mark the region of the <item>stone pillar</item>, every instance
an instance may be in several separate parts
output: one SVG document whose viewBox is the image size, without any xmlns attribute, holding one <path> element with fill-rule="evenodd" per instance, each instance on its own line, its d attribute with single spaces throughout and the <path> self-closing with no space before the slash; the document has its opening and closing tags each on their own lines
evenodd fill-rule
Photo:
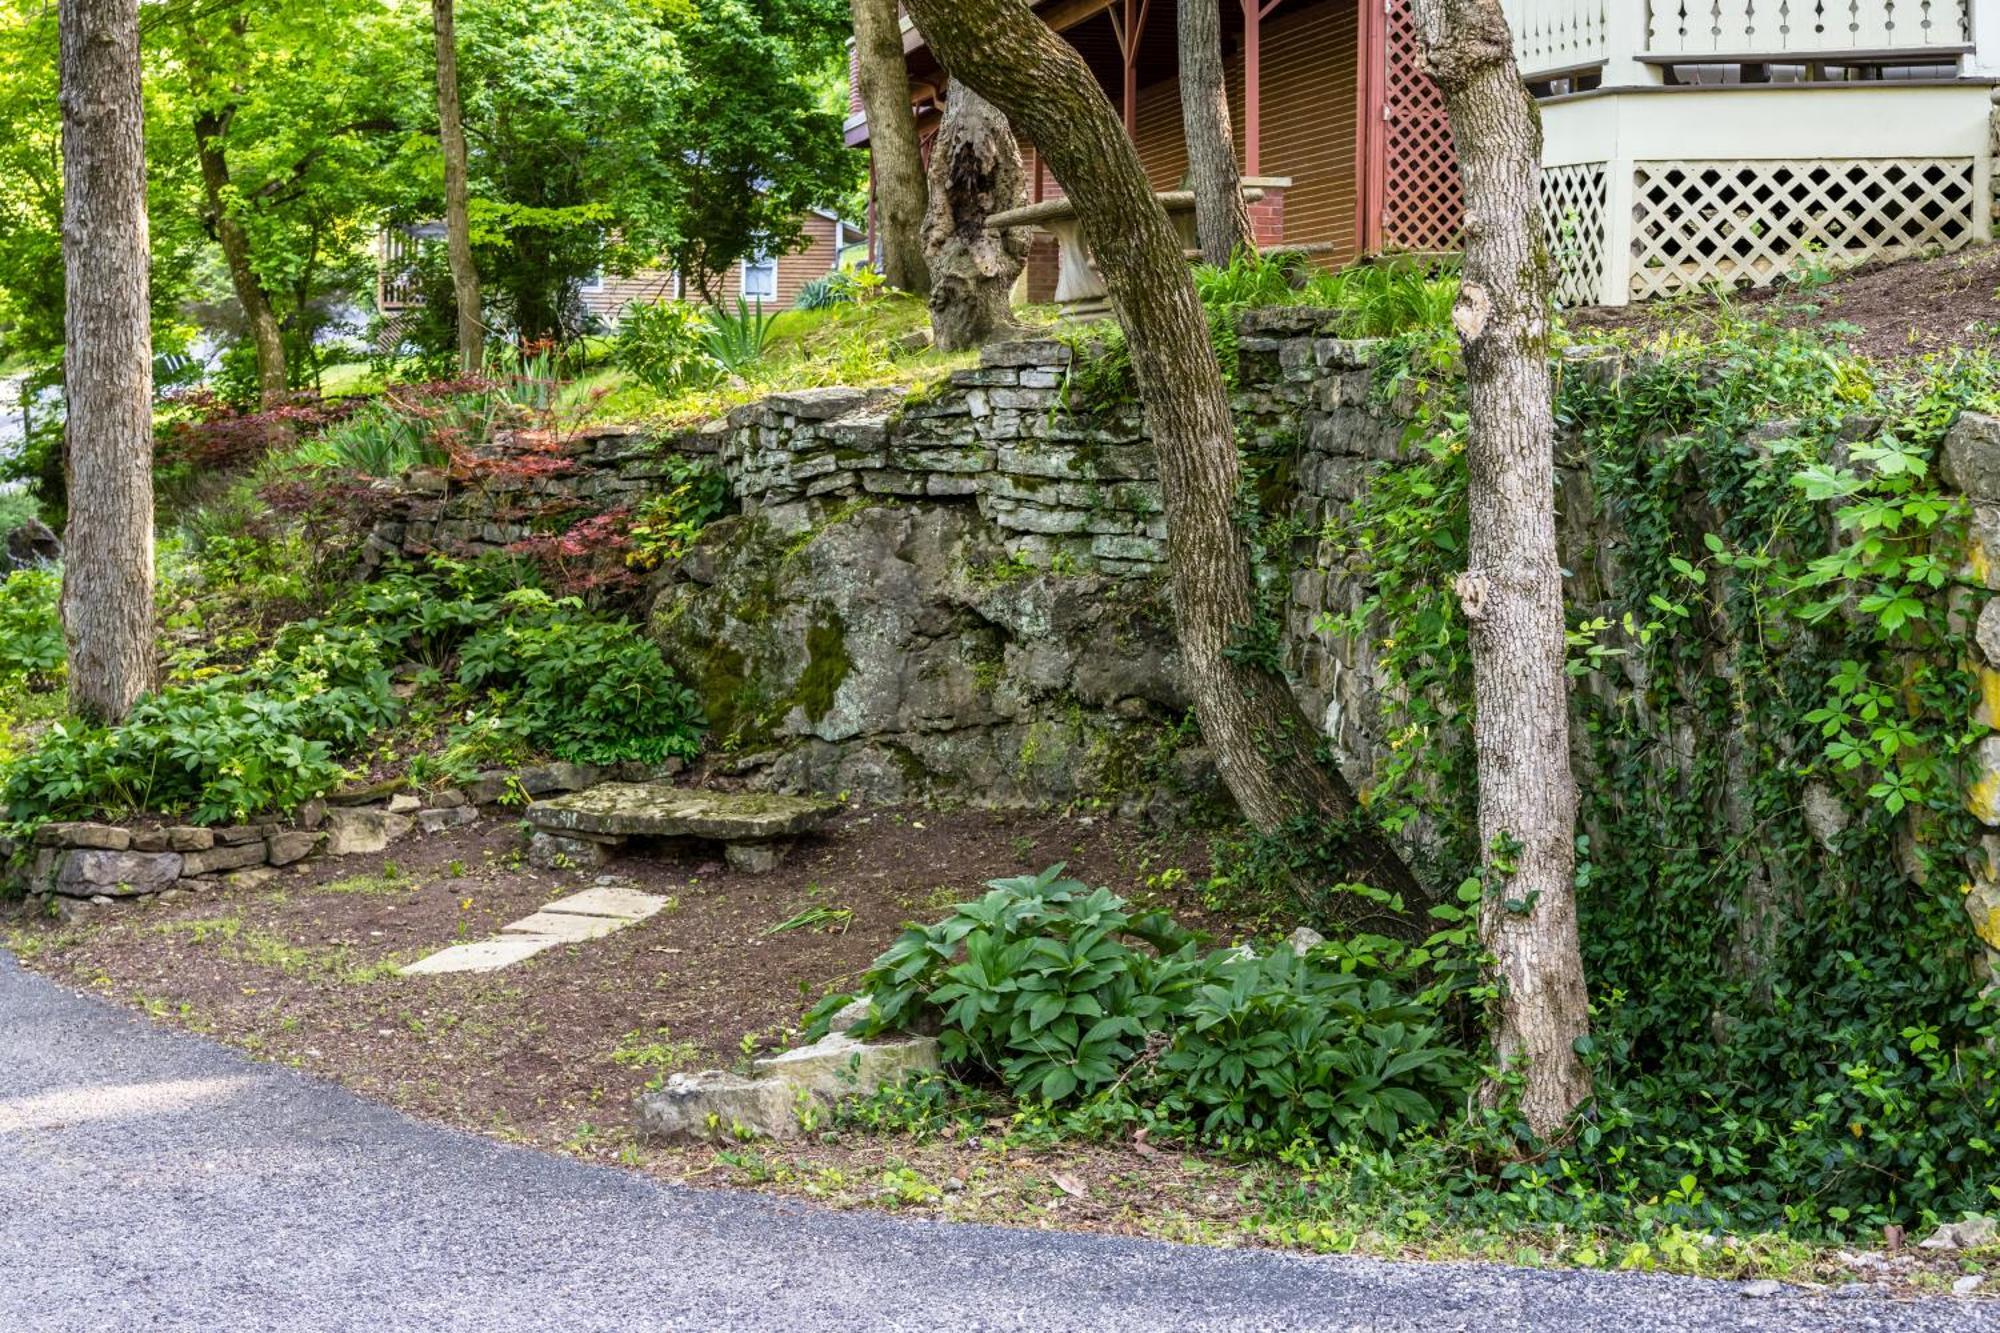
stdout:
<svg viewBox="0 0 2000 1333">
<path fill-rule="evenodd" d="M 1942 478 L 1963 493 L 1973 505 L 1966 573 L 1973 583 L 2000 592 L 2000 418 L 1965 412 L 1947 436 L 1943 450 Z M 1991 831 L 1981 839 L 1981 851 L 1971 857 L 1962 891 L 1971 928 L 1984 947 L 1984 965 L 1989 985 L 2000 984 L 2000 734 L 1981 739 L 1975 750 L 1974 776 L 1967 795 L 1967 807 Z M 2000 733 L 2000 599 L 1988 597 L 1974 620 L 1973 668 L 1980 684 L 1980 700 L 1974 720 Z"/>
</svg>

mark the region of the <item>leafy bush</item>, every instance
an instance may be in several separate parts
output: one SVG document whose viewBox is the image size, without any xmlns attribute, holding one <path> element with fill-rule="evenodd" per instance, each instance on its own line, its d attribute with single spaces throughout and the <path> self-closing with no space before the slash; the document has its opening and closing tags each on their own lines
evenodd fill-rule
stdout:
<svg viewBox="0 0 2000 1333">
<path fill-rule="evenodd" d="M 709 326 L 701 313 L 687 303 L 675 301 L 630 304 L 624 312 L 612 351 L 615 363 L 652 388 L 666 393 L 707 383 L 714 378 L 715 364 L 709 357 L 705 341 Z"/>
<path fill-rule="evenodd" d="M 94 816 L 147 809 L 211 823 L 296 805 L 334 784 L 343 774 L 335 759 L 394 718 L 397 708 L 376 642 L 366 633 L 302 626 L 288 632 L 247 670 L 163 690 L 140 700 L 123 724 L 110 728 L 75 722 L 58 723 L 39 747 L 8 767 L 0 796 L 16 820 Z"/>
<path fill-rule="evenodd" d="M 62 666 L 66 652 L 58 605 L 61 582 L 60 572 L 49 568 L 29 568 L 0 579 L 0 685 L 19 682 L 44 683 Z"/>
<path fill-rule="evenodd" d="M 472 636 L 460 649 L 459 681 L 467 686 L 509 691 L 504 710 L 528 738 L 560 758 L 589 763 L 656 762 L 672 756 L 692 757 L 699 748 L 700 703 L 692 690 L 680 684 L 654 644 L 626 624 L 587 617 L 577 599 L 556 599 L 525 589 L 505 599 L 505 618 Z"/>
<path fill-rule="evenodd" d="M 1015 1096 L 1059 1104 L 1119 1087 L 1151 1105 L 1155 1115 L 1232 1146 L 1282 1147 L 1294 1141 L 1392 1140 L 1407 1127 L 1435 1122 L 1450 1095 L 1466 1085 L 1468 1062 L 1443 1044 L 1428 1008 L 1398 994 L 1384 977 L 1369 979 L 1317 954 L 1301 958 L 1285 945 L 1262 957 L 1236 949 L 1201 953 L 1198 938 L 1160 911 L 1136 913 L 1115 893 L 1062 878 L 1060 865 L 1035 876 L 993 881 L 987 894 L 934 925 L 911 927 L 869 968 L 858 991 L 873 998 L 875 1029 L 892 1028 L 932 1015 L 942 1022 L 941 1051 L 948 1063 L 976 1064 L 996 1073 Z M 812 1016 L 818 1026 L 851 997 L 823 1001 Z"/>
</svg>

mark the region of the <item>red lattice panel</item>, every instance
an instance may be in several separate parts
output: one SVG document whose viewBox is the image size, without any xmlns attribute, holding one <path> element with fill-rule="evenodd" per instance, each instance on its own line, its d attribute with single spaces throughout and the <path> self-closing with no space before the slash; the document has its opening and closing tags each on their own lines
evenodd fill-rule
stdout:
<svg viewBox="0 0 2000 1333">
<path fill-rule="evenodd" d="M 1428 252 L 1457 250 L 1462 211 L 1460 184 L 1451 132 L 1442 94 L 1422 68 L 1417 38 L 1405 3 L 1391 3 L 1387 17 L 1385 111 L 1386 153 L 1382 233 L 1383 248 Z"/>
</svg>

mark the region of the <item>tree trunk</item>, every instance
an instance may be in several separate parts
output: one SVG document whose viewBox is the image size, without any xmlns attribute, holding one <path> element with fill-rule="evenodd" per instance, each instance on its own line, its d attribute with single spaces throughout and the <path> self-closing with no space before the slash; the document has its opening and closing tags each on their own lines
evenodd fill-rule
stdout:
<svg viewBox="0 0 2000 1333">
<path fill-rule="evenodd" d="M 922 295 L 931 289 L 920 236 L 926 213 L 926 182 L 907 74 L 897 0 L 851 0 L 860 89 L 869 130 L 877 230 L 885 280 L 890 287 Z"/>
<path fill-rule="evenodd" d="M 1493 1038 L 1499 1066 L 1522 1079 L 1521 1109 L 1538 1138 L 1558 1138 L 1591 1090 L 1590 1075 L 1573 1046 L 1589 1029 L 1574 893 L 1575 783 L 1570 769 L 1563 599 L 1555 523 L 1554 426 L 1549 362 L 1549 273 L 1538 200 L 1541 145 L 1539 118 L 1516 71 L 1511 34 L 1498 0 L 1412 0 L 1412 12 L 1430 71 L 1444 94 L 1458 156 L 1464 199 L 1464 268 L 1453 318 L 1463 345 L 1469 395 L 1468 502 L 1471 518 L 1468 566 L 1456 588 L 1467 623 L 1473 667 L 1480 834 L 1487 892 L 1481 908 L 1481 935 L 1498 989 Z M 1490 1083 L 1482 1092 L 1489 1106 L 1506 1097 L 1506 1088 Z"/>
<path fill-rule="evenodd" d="M 152 682 L 154 664 L 152 436 L 152 381 L 146 193 L 138 0 L 65 0 L 59 10 L 64 209 L 68 489 L 71 501 L 62 600 L 72 709 L 83 715 L 109 721 L 121 719 Z"/>
<path fill-rule="evenodd" d="M 1033 14 L 1026 0 L 909 0 L 913 16 L 949 71 L 1004 111 L 1036 146 L 1072 200 L 1124 331 L 1159 462 L 1178 641 L 1202 733 L 1247 821 L 1267 834 L 1336 825 L 1349 877 L 1402 894 L 1415 906 L 1424 892 L 1337 773 L 1317 757 L 1323 741 L 1274 667 L 1239 649 L 1258 617 L 1248 544 L 1235 519 L 1241 470 L 1226 389 L 1179 236 L 1160 207 L 1123 125 L 1080 56 Z"/>
<path fill-rule="evenodd" d="M 1235 154 L 1221 43 L 1220 0 L 1179 0 L 1178 23 L 1180 99 L 1189 163 L 1189 182 L 1196 201 L 1197 236 L 1204 261 L 1215 266 L 1227 266 L 1240 249 L 1255 255 L 1257 248 L 1252 222 L 1242 195 L 1240 172 Z"/>
<path fill-rule="evenodd" d="M 439 134 L 445 169 L 445 204 L 448 256 L 456 306 L 460 370 L 468 376 L 482 369 L 484 330 L 480 300 L 480 283 L 470 237 L 468 163 L 456 60 L 454 0 L 432 0 L 436 52 Z"/>
<path fill-rule="evenodd" d="M 1025 178 L 1018 144 L 1006 117 L 963 82 L 949 87 L 945 114 L 932 149 L 929 173 L 929 201 L 923 236 L 926 262 L 931 279 L 930 305 L 936 349 L 947 353 L 979 347 L 1012 328 L 1010 292 L 1028 257 L 1033 231 L 1024 227 L 997 229 L 987 225 L 989 215 L 1021 205 Z"/>
<path fill-rule="evenodd" d="M 242 309 L 256 351 L 261 405 L 266 411 L 283 405 L 290 392 L 282 330 L 268 295 L 254 270 L 248 235 L 229 207 L 230 174 L 220 137 L 228 124 L 226 115 L 204 110 L 195 116 L 194 135 L 211 228 L 223 254 L 235 294 Z"/>
</svg>

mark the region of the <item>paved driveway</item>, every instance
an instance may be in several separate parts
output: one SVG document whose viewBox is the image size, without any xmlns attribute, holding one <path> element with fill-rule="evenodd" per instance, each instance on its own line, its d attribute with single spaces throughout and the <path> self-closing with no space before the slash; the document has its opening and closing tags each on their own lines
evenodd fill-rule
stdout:
<svg viewBox="0 0 2000 1333">
<path fill-rule="evenodd" d="M 2000 1330 L 2000 1305 L 1944 1300 L 1923 1304 L 1817 1298 L 1744 1298 L 1733 1283 L 1300 1257 L 814 1211 L 749 1194 L 691 1191 L 419 1123 L 330 1086 L 173 1032 L 31 976 L 0 951 L 0 1329 L 7 1333 L 334 1330 L 540 1330 L 1125 1329 L 1516 1330 Z"/>
</svg>

